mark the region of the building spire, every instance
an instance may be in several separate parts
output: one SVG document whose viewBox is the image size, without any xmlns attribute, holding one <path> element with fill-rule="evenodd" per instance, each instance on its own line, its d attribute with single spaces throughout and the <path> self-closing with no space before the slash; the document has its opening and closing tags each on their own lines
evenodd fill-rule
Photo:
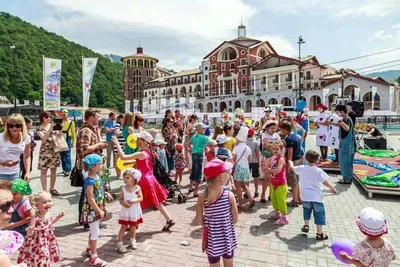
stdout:
<svg viewBox="0 0 400 267">
<path fill-rule="evenodd" d="M 238 38 L 242 37 L 246 37 L 246 27 L 247 26 L 243 25 L 243 19 L 241 16 L 241 23 L 238 27 Z"/>
</svg>

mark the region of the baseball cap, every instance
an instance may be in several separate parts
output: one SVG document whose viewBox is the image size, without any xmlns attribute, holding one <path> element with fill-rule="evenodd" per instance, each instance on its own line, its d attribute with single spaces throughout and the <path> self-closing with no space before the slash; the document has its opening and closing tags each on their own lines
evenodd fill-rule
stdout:
<svg viewBox="0 0 400 267">
<path fill-rule="evenodd" d="M 157 142 L 157 145 L 167 144 L 168 143 L 162 140 L 161 140 Z"/>
<path fill-rule="evenodd" d="M 211 140 L 207 142 L 207 145 L 210 146 L 215 145 L 213 146 L 217 145 L 217 141 L 215 140 Z"/>
<path fill-rule="evenodd" d="M 249 128 L 248 133 L 248 137 L 250 137 L 254 135 L 255 133 L 255 129 L 253 128 Z"/>
<path fill-rule="evenodd" d="M 138 134 L 137 133 L 137 138 L 140 138 L 146 141 L 147 143 L 151 143 L 153 139 L 153 138 L 150 133 L 146 132 L 142 132 Z"/>
<path fill-rule="evenodd" d="M 231 162 L 223 162 L 223 161 L 219 159 L 215 159 L 206 163 L 205 167 L 204 168 L 204 175 L 209 179 L 216 177 L 228 170 L 232 169 L 233 165 Z"/>
<path fill-rule="evenodd" d="M 60 112 L 63 114 L 68 114 L 68 110 L 66 109 L 64 109 Z"/>
<path fill-rule="evenodd" d="M 216 157 L 220 159 L 225 160 L 230 158 L 228 149 L 224 148 L 218 148 L 217 152 Z"/>
<path fill-rule="evenodd" d="M 222 134 L 221 134 L 217 136 L 216 140 L 217 144 L 223 144 L 229 141 L 231 138 L 228 137 Z"/>
<path fill-rule="evenodd" d="M 194 126 L 196 130 L 201 129 L 205 129 L 209 127 L 210 126 L 208 126 L 203 123 L 198 123 Z"/>
<path fill-rule="evenodd" d="M 371 207 L 367 207 L 362 210 L 360 215 L 357 220 L 356 223 L 362 233 L 368 236 L 373 237 L 378 237 L 388 233 L 388 228 L 383 213 L 378 210 Z"/>
</svg>

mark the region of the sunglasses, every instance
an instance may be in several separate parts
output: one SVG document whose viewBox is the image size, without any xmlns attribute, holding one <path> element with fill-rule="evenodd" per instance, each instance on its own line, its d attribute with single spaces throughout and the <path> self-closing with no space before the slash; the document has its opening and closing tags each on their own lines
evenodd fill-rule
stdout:
<svg viewBox="0 0 400 267">
<path fill-rule="evenodd" d="M 43 118 L 47 119 L 52 117 L 51 116 L 46 116 Z"/>
<path fill-rule="evenodd" d="M 167 123 L 173 123 L 173 121 L 167 121 Z"/>
<path fill-rule="evenodd" d="M 12 200 L 10 201 L 8 201 L 0 205 L 0 211 L 3 212 L 7 212 L 14 203 L 14 201 Z"/>
<path fill-rule="evenodd" d="M 8 128 L 13 129 L 14 128 L 18 128 L 16 129 L 22 128 L 22 124 L 15 124 L 7 123 Z"/>
</svg>

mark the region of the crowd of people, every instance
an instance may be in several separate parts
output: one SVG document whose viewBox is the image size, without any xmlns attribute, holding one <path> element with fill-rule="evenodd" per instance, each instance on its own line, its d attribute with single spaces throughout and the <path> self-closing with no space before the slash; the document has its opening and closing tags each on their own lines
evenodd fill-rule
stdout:
<svg viewBox="0 0 400 267">
<path fill-rule="evenodd" d="M 134 250 L 138 247 L 135 238 L 137 229 L 144 220 L 143 210 L 152 207 L 158 210 L 166 220 L 162 231 L 168 231 L 176 224 L 164 204 L 168 196 L 168 189 L 158 182 L 153 169 L 158 160 L 161 164 L 164 172 L 180 186 L 184 182 L 182 178 L 185 169 L 190 173 L 187 196 L 197 198 L 196 219 L 203 228 L 203 251 L 207 254 L 210 266 L 220 266 L 221 257 L 225 266 L 233 266 L 234 257 L 237 241 L 234 225 L 238 219 L 239 210 L 251 210 L 258 199 L 262 205 L 270 201 L 274 210 L 269 217 L 277 225 L 289 224 L 288 208 L 303 207 L 304 226 L 299 230 L 306 233 L 310 230 L 311 214 L 317 227 L 316 240 L 326 240 L 329 236 L 322 231 L 326 221 L 321 185 L 325 185 L 335 195 L 337 190 L 329 181 L 329 176 L 316 165 L 328 158 L 328 147 L 333 148 L 343 176 L 341 183 L 350 184 L 355 146 L 354 137 L 354 124 L 345 106 L 338 105 L 330 115 L 326 114 L 327 107 L 318 104 L 319 116 L 313 121 L 317 126 L 316 143 L 321 153 L 305 148 L 309 122 L 307 113 L 298 108 L 294 119 L 284 112 L 273 114 L 267 106 L 263 117 L 258 121 L 247 122 L 242 114 L 230 120 L 227 112 L 222 113 L 220 121 L 211 132 L 209 119 L 206 115 L 200 120 L 195 114 L 186 118 L 178 111 L 167 110 L 163 120 L 160 137 L 156 129 L 143 129 L 144 120 L 141 114 L 110 114 L 103 127 L 99 127 L 99 113 L 90 109 L 85 111 L 83 124 L 76 132 L 75 124 L 68 119 L 68 111 L 62 111 L 63 123 L 59 128 L 51 119 L 51 113 L 44 111 L 39 116 L 41 124 L 36 131 L 41 140 L 38 166 L 43 191 L 33 194 L 29 183 L 32 164 L 32 152 L 36 145 L 29 128 L 32 122 L 18 114 L 11 115 L 6 121 L 4 132 L 0 134 L 0 234 L 15 231 L 25 238 L 20 245 L 18 263 L 22 266 L 47 266 L 60 260 L 60 254 L 52 226 L 66 214 L 62 212 L 54 217 L 51 212 L 51 198 L 61 194 L 55 189 L 57 169 L 62 162 L 63 174 L 82 177 L 82 188 L 79 204 L 79 223 L 90 231 L 86 251 L 91 266 L 104 266 L 108 264 L 97 255 L 97 242 L 101 229 L 107 226 L 100 221 L 106 216 L 106 200 L 113 201 L 112 197 L 106 190 L 99 174 L 103 164 L 116 169 L 117 178 L 124 181 L 118 199 L 121 208 L 116 250 L 122 254 L 128 251 L 123 242 L 123 237 L 128 229 L 130 238 L 129 247 Z M 379 210 L 363 210 L 356 224 L 368 238 L 356 246 L 352 256 L 342 253 L 340 257 L 357 266 L 387 266 L 394 257 L 394 249 L 388 241 L 380 237 L 387 232 L 386 222 Z M 10 253 L 0 243 L 0 266 L 8 266 Z M 127 166 L 135 166 L 120 170 L 117 165 L 118 157 Z M 71 150 L 76 147 L 76 160 L 72 165 Z M 136 142 L 132 147 L 128 138 L 134 134 Z M 67 144 L 60 152 L 60 138 Z M 50 187 L 47 187 L 47 174 L 50 168 Z M 288 190 L 292 192 L 292 200 L 287 202 Z M 375 228 L 369 228 L 372 220 Z M 105 132 L 105 141 L 100 135 Z M 107 155 L 105 162 L 101 154 Z M 368 251 L 375 251 L 372 257 Z M 254 181 L 254 189 L 249 185 Z M 206 189 L 201 191 L 203 183 Z M 14 241 L 18 241 L 17 234 Z"/>
</svg>

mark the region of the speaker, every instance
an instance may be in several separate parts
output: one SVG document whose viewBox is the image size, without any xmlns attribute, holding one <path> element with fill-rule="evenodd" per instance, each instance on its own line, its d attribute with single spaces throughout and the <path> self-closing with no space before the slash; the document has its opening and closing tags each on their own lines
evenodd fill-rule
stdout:
<svg viewBox="0 0 400 267">
<path fill-rule="evenodd" d="M 387 148 L 387 140 L 383 138 L 363 138 L 365 145 L 369 147 L 371 149 L 382 150 L 386 150 Z"/>
<path fill-rule="evenodd" d="M 364 112 L 364 102 L 359 101 L 355 101 L 355 100 L 350 102 L 352 105 L 352 110 L 355 112 L 356 116 L 357 117 L 362 117 Z"/>
</svg>

